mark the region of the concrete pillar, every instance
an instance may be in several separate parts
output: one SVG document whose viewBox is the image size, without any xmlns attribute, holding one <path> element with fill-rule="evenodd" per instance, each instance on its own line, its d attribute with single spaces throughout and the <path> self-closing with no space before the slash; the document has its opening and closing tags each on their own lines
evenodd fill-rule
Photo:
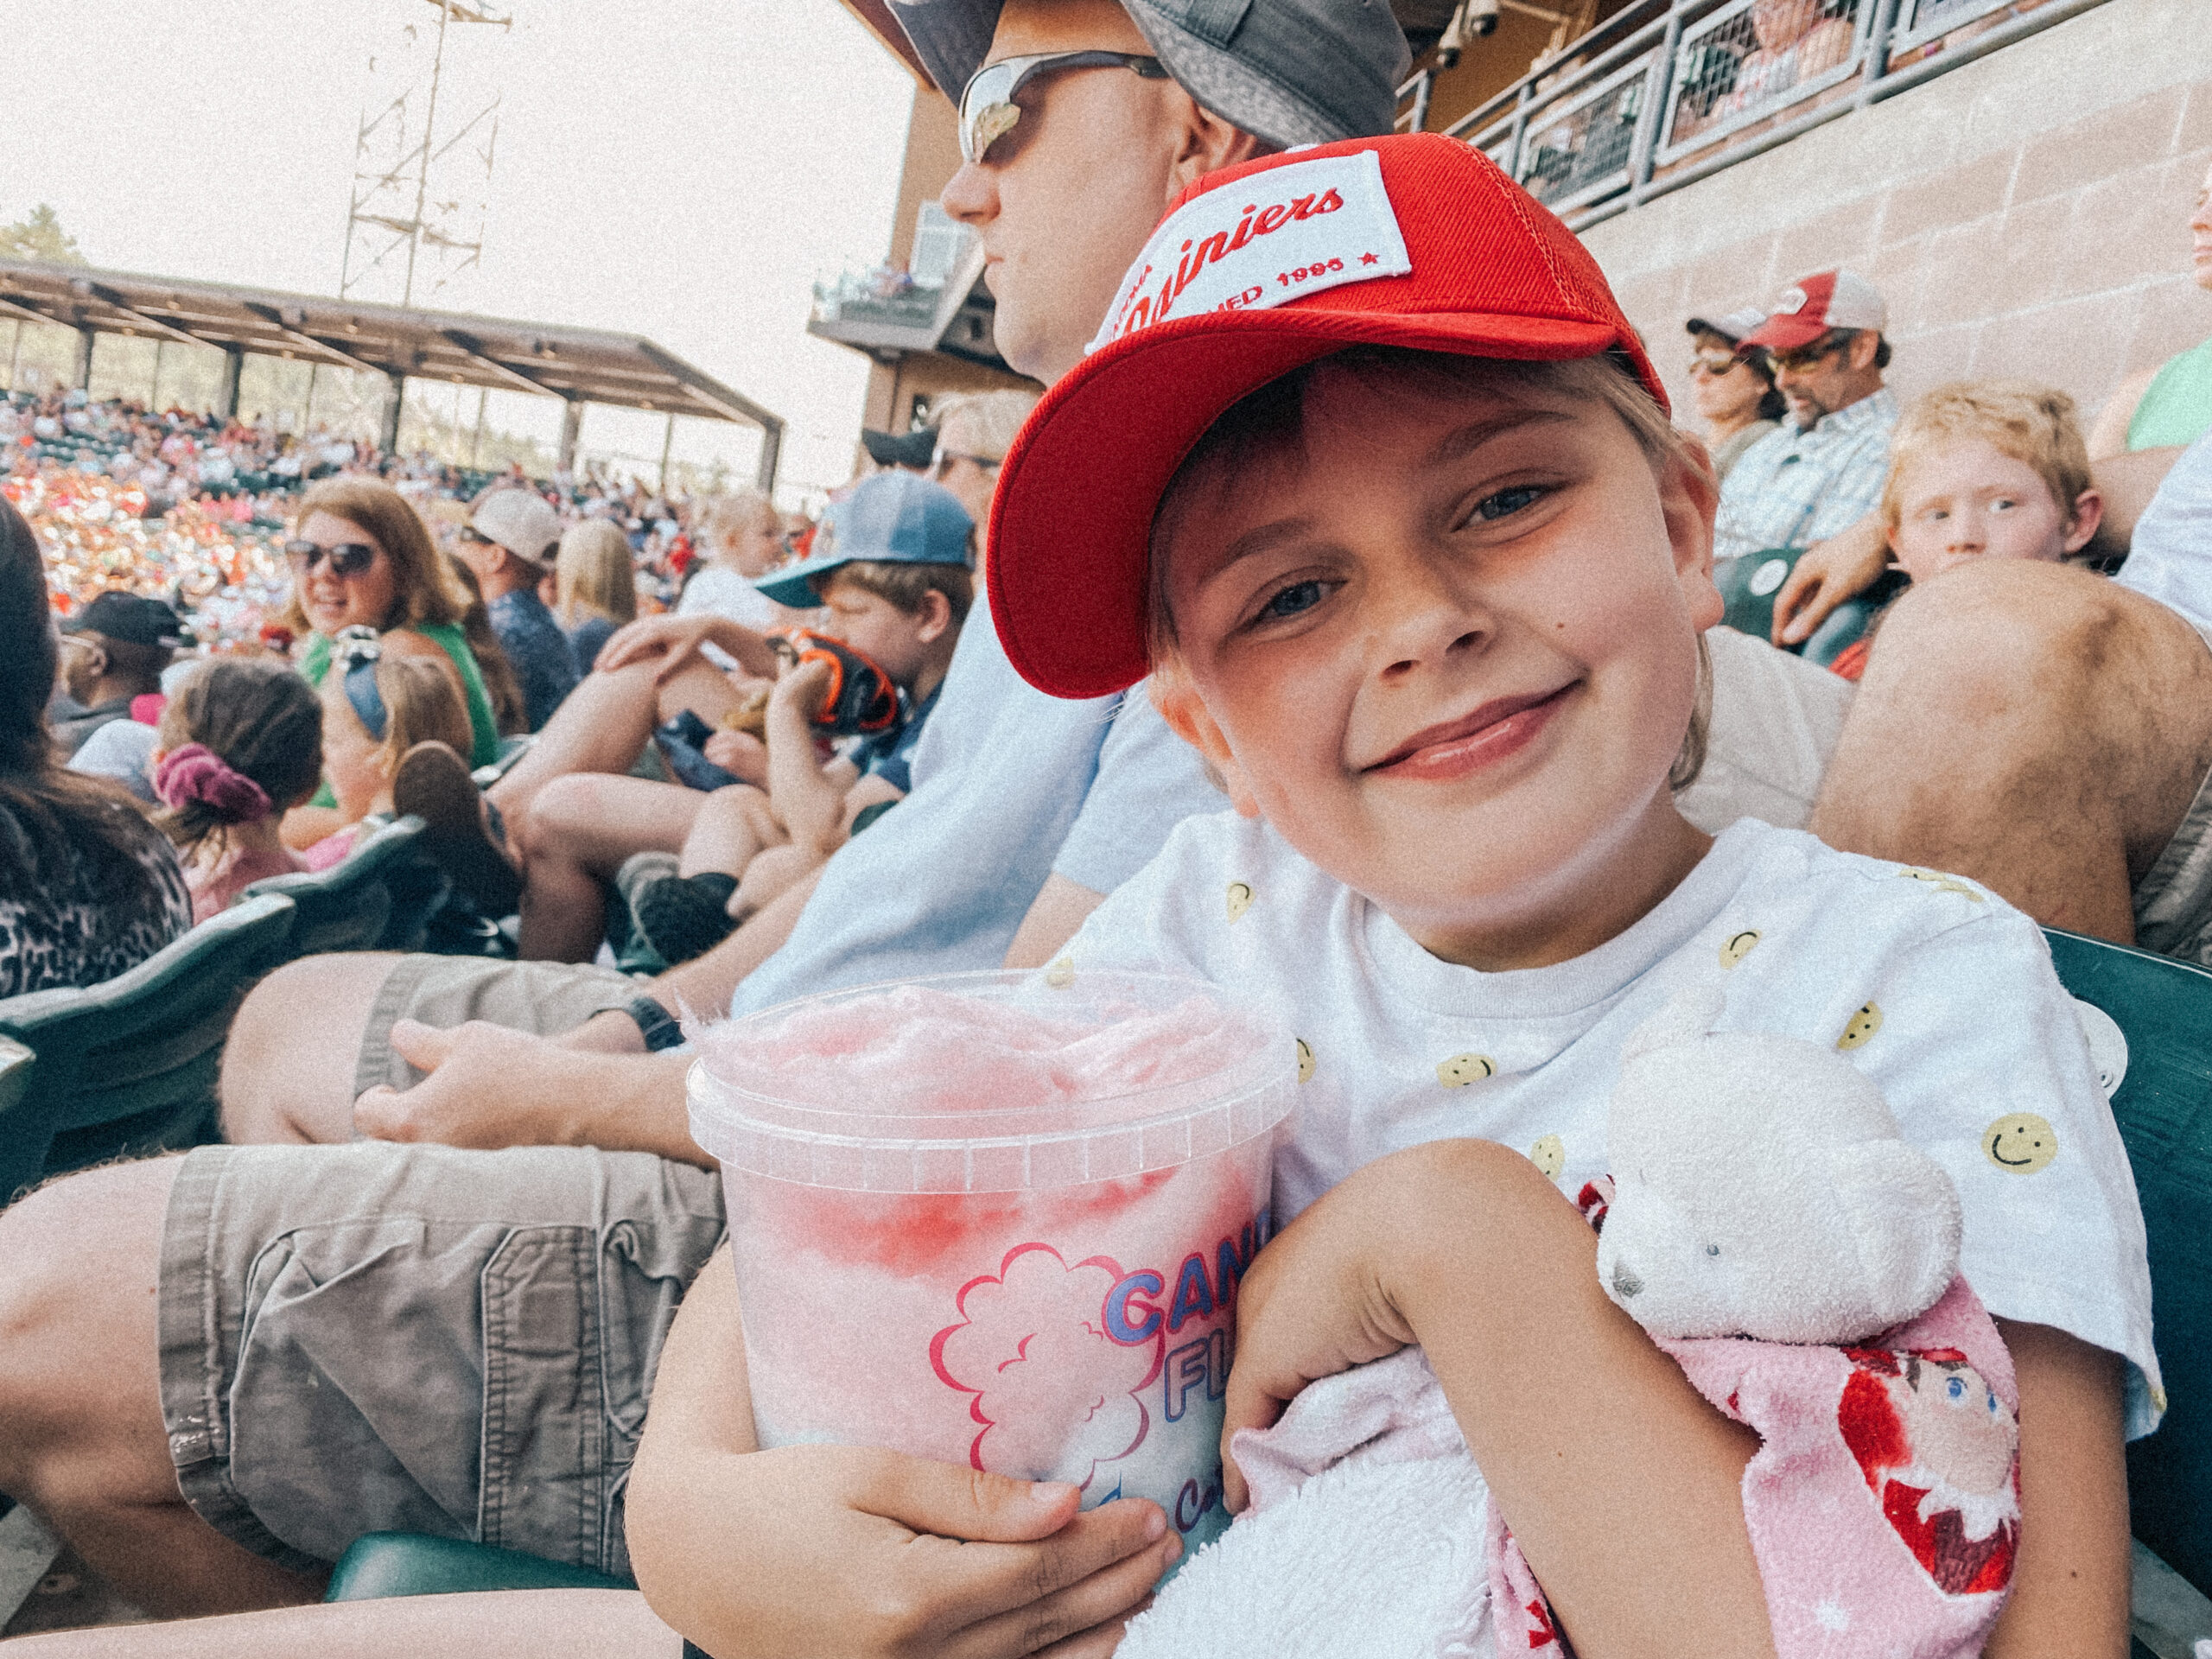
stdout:
<svg viewBox="0 0 2212 1659">
<path fill-rule="evenodd" d="M 763 427 L 756 470 L 755 485 L 761 492 L 772 496 L 778 470 L 782 428 L 779 423 Z"/>
<path fill-rule="evenodd" d="M 585 404 L 579 397 L 565 402 L 557 449 L 557 467 L 563 471 L 573 471 Z"/>
<path fill-rule="evenodd" d="M 403 408 L 405 377 L 403 372 L 387 370 L 386 374 L 389 387 L 382 416 L 378 442 L 383 453 L 387 455 L 396 454 L 398 448 L 400 419 Z"/>
<path fill-rule="evenodd" d="M 659 462 L 658 490 L 664 497 L 669 486 L 668 472 L 673 435 L 674 414 L 671 410 L 665 417 L 664 443 Z"/>
<path fill-rule="evenodd" d="M 217 413 L 226 421 L 236 417 L 238 410 L 241 374 L 245 353 L 240 346 L 223 347 L 224 362 L 216 397 Z"/>
<path fill-rule="evenodd" d="M 71 385 L 80 389 L 89 389 L 93 349 L 97 331 L 89 325 L 80 325 L 76 328 L 77 340 L 73 355 Z"/>
</svg>

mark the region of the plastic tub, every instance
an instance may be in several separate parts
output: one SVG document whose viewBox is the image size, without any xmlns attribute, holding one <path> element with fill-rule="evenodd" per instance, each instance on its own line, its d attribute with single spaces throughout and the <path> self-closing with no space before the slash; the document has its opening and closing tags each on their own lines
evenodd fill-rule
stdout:
<svg viewBox="0 0 2212 1659">
<path fill-rule="evenodd" d="M 722 1164 L 756 1428 L 763 1447 L 810 1442 L 867 1443 L 1019 1477 L 1076 1482 L 1087 1507 L 1120 1495 L 1157 1500 L 1194 1548 L 1223 1528 L 1218 1446 L 1238 1281 L 1268 1234 L 1273 1132 L 1292 1108 L 1296 1047 L 1287 1031 L 1199 982 L 1166 976 L 1076 971 L 1063 964 L 1037 972 L 947 976 L 831 994 L 704 1029 L 689 1086 L 693 1138 Z"/>
</svg>

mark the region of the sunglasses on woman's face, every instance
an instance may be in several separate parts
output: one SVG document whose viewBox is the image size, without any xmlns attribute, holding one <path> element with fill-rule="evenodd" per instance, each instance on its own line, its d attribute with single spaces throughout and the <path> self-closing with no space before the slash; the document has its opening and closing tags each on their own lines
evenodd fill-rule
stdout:
<svg viewBox="0 0 2212 1659">
<path fill-rule="evenodd" d="M 284 553 L 294 571 L 301 575 L 309 574 L 327 556 L 332 575 L 341 579 L 360 575 L 372 567 L 378 551 L 372 545 L 357 543 L 342 543 L 327 548 L 308 539 L 295 539 L 285 543 Z"/>
<path fill-rule="evenodd" d="M 1743 359 L 1732 354 L 1708 353 L 1693 356 L 1688 365 L 1691 374 L 1702 373 L 1716 378 L 1725 375 L 1741 364 Z"/>
</svg>

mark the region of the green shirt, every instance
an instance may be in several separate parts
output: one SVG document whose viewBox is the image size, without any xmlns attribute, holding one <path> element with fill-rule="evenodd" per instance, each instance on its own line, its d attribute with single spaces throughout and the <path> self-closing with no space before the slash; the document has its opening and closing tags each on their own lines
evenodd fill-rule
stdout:
<svg viewBox="0 0 2212 1659">
<path fill-rule="evenodd" d="M 2212 338 L 2192 349 L 2177 354 L 2164 364 L 2143 394 L 2131 418 L 2127 432 L 2127 448 L 2131 452 L 2150 448 L 2188 446 L 2212 427 Z"/>
<path fill-rule="evenodd" d="M 486 765 L 498 758 L 499 740 L 493 712 L 477 664 L 459 623 L 409 624 L 411 630 L 439 646 L 449 657 L 461 677 L 472 730 L 471 768 Z M 332 663 L 333 640 L 318 632 L 310 633 L 299 663 L 300 671 L 311 684 L 320 687 Z M 327 781 L 310 804 L 327 807 L 336 804 Z"/>
</svg>

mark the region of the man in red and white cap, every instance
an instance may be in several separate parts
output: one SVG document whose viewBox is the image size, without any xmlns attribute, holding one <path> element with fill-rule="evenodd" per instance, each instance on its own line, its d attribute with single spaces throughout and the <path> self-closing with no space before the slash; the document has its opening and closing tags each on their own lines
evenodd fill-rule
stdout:
<svg viewBox="0 0 2212 1659">
<path fill-rule="evenodd" d="M 1807 275 L 1780 296 L 1765 321 L 1741 342 L 1767 350 L 1788 411 L 1780 428 L 1746 450 L 1727 476 L 1716 531 L 1717 562 L 1774 549 L 1804 549 L 1847 530 L 1875 510 L 1887 468 L 1889 435 L 1900 413 L 1896 399 L 1884 386 L 1883 372 L 1890 359 L 1885 303 L 1874 285 L 1846 268 Z"/>
</svg>

